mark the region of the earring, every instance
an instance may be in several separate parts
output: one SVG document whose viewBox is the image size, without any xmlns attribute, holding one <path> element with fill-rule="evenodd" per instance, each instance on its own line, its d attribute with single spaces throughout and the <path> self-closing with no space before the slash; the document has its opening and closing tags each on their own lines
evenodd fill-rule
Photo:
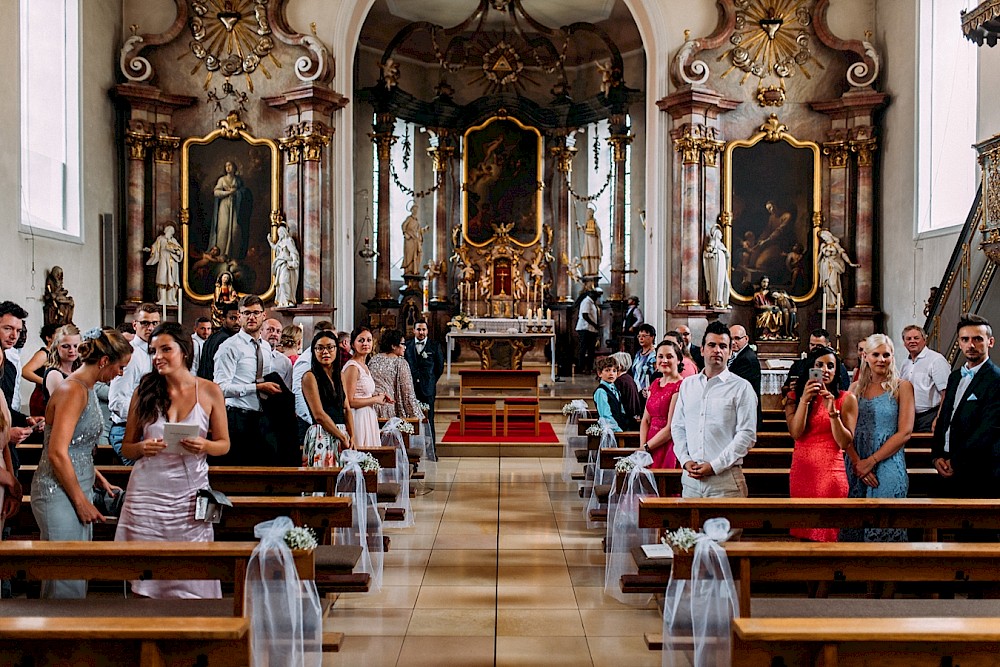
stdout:
<svg viewBox="0 0 1000 667">
<path fill-rule="evenodd" d="M 103 370 L 104 369 L 106 364 L 104 363 L 100 363 L 99 366 L 99 370 Z"/>
</svg>

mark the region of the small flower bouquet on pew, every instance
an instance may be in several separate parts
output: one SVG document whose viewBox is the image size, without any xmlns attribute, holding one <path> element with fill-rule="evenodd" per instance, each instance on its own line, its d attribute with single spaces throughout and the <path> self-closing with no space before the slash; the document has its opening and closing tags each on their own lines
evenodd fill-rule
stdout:
<svg viewBox="0 0 1000 667">
<path fill-rule="evenodd" d="M 407 421 L 403 421 L 399 426 L 399 431 L 404 434 L 412 435 L 414 432 L 414 428 L 413 424 Z"/>
<path fill-rule="evenodd" d="M 601 427 L 597 424 L 593 424 L 585 430 L 586 435 L 591 436 L 598 436 L 602 435 L 602 431 Z"/>
<path fill-rule="evenodd" d="M 306 526 L 294 527 L 288 530 L 284 536 L 284 540 L 288 547 L 293 550 L 304 550 L 311 551 L 316 549 L 318 545 L 315 533 L 312 529 Z"/>
<path fill-rule="evenodd" d="M 359 462 L 359 466 L 363 473 L 378 472 L 381 468 L 379 463 L 371 453 L 366 452 L 362 454 L 362 458 Z"/>
<path fill-rule="evenodd" d="M 615 466 L 616 473 L 627 474 L 635 468 L 635 462 L 628 457 L 618 457 Z"/>
<path fill-rule="evenodd" d="M 673 531 L 666 531 L 661 539 L 661 542 L 671 547 L 676 552 L 688 553 L 694 546 L 698 538 L 698 532 L 688 527 L 683 527 Z"/>
</svg>

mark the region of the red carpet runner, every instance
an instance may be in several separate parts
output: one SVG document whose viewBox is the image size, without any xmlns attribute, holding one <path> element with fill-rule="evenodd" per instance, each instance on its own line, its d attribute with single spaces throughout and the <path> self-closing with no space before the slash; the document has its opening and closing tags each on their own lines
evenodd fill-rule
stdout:
<svg viewBox="0 0 1000 667">
<path fill-rule="evenodd" d="M 491 436 L 491 423 L 489 419 L 476 418 L 467 420 L 465 434 L 461 436 L 459 422 L 455 421 L 450 424 L 441 442 L 445 444 L 474 443 L 502 443 L 506 442 L 551 444 L 558 443 L 558 438 L 551 425 L 546 422 L 541 422 L 539 426 L 539 435 L 535 436 L 533 427 L 530 420 L 520 421 L 512 421 L 509 428 L 507 437 L 503 437 L 503 426 L 502 419 L 497 420 L 497 436 Z"/>
</svg>

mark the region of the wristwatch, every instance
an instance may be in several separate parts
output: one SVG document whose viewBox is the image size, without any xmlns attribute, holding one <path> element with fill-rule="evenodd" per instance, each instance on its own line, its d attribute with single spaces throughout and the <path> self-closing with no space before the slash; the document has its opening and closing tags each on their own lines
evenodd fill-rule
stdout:
<svg viewBox="0 0 1000 667">
<path fill-rule="evenodd" d="M 651 451 L 649 447 L 648 443 L 644 443 L 643 442 L 642 447 L 646 452 L 650 452 Z"/>
</svg>

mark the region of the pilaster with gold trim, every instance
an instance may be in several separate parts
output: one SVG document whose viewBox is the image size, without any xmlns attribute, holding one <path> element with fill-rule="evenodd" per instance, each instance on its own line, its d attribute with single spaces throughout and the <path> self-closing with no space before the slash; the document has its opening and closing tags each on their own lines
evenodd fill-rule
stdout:
<svg viewBox="0 0 1000 667">
<path fill-rule="evenodd" d="M 453 180 L 451 167 L 456 151 L 451 131 L 441 128 L 436 128 L 432 130 L 433 138 L 431 146 L 427 148 L 427 154 L 431 159 L 436 182 L 439 186 L 434 193 L 434 202 L 435 222 L 434 229 L 436 276 L 432 284 L 428 284 L 428 290 L 433 293 L 432 300 L 438 303 L 448 302 L 448 279 L 447 258 L 449 254 L 448 244 L 450 236 L 449 225 L 449 205 Z"/>
<path fill-rule="evenodd" d="M 567 137 L 563 132 L 553 136 L 549 152 L 554 161 L 556 173 L 555 200 L 556 207 L 555 216 L 555 225 L 558 248 L 552 268 L 553 284 L 551 289 L 553 297 L 557 302 L 572 302 L 572 290 L 571 279 L 566 261 L 570 256 L 570 184 L 572 176 L 572 162 L 578 150 L 575 146 L 568 146 Z"/>
<path fill-rule="evenodd" d="M 390 266 L 392 261 L 390 249 L 390 171 L 391 149 L 397 138 L 394 134 L 395 117 L 389 113 L 379 113 L 369 135 L 375 145 L 378 162 L 378 183 L 377 240 L 376 292 L 375 300 L 388 301 L 392 299 L 391 291 Z"/>
</svg>

